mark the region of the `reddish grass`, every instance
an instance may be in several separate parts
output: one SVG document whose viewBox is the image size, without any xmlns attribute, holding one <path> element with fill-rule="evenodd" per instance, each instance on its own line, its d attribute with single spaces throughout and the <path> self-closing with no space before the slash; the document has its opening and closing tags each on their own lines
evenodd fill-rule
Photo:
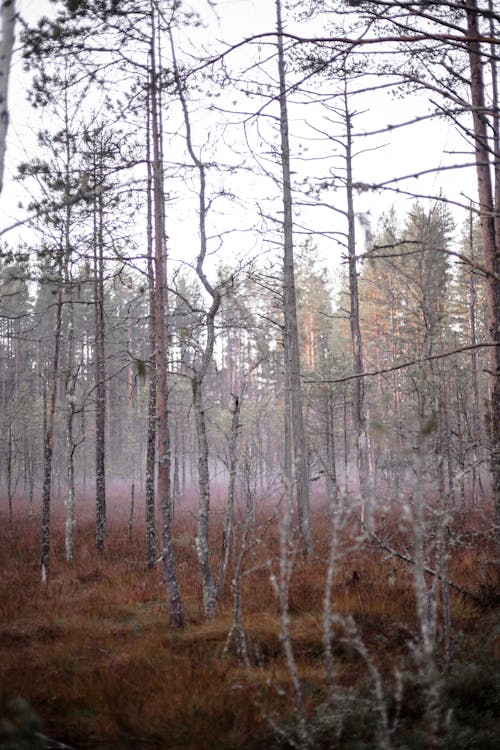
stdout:
<svg viewBox="0 0 500 750">
<path fill-rule="evenodd" d="M 179 506 L 175 519 L 176 556 L 186 615 L 186 630 L 177 633 L 169 628 L 160 569 L 146 570 L 143 527 L 139 523 L 130 542 L 128 536 L 128 512 L 125 506 L 111 502 L 109 530 L 104 556 L 99 556 L 94 548 L 90 503 L 84 504 L 76 532 L 75 562 L 68 564 L 64 558 L 64 525 L 60 507 L 53 517 L 51 582 L 45 591 L 39 581 L 39 517 L 27 522 L 26 507 L 18 504 L 13 544 L 9 547 L 5 519 L 1 519 L 0 545 L 0 716 L 12 716 L 12 700 L 20 696 L 42 717 L 47 734 L 76 748 L 151 748 L 253 750 L 273 747 L 273 734 L 262 713 L 286 710 L 282 699 L 267 683 L 289 687 L 291 679 L 283 659 L 278 608 L 266 567 L 262 567 L 243 581 L 243 608 L 253 667 L 245 671 L 232 650 L 229 658 L 221 659 L 232 618 L 232 599 L 229 587 L 214 622 L 203 621 L 200 586 L 194 546 L 195 521 L 192 507 Z M 389 669 L 397 658 L 408 659 L 408 640 L 417 634 L 411 567 L 368 545 L 351 543 L 358 530 L 354 519 L 343 536 L 333 595 L 335 611 L 354 616 L 366 644 L 382 669 Z M 318 507 L 314 521 L 315 554 L 307 561 L 298 556 L 290 593 L 291 628 L 300 674 L 308 683 L 316 685 L 316 702 L 324 693 L 323 627 L 322 615 L 329 533 L 328 515 Z M 474 543 L 483 529 L 467 519 L 467 541 L 453 547 L 450 569 L 455 582 L 480 595 L 490 540 Z M 453 632 L 462 649 L 477 649 L 476 631 L 480 628 L 485 640 L 493 627 L 495 613 L 452 591 Z M 340 681 L 353 686 L 366 682 L 366 672 L 355 654 L 339 641 L 334 647 Z M 262 542 L 248 555 L 247 568 L 258 566 L 278 553 L 279 546 L 276 526 L 269 526 Z M 395 545 L 408 541 L 395 518 L 384 529 Z M 221 516 L 216 514 L 213 526 L 214 551 L 220 546 Z"/>
</svg>

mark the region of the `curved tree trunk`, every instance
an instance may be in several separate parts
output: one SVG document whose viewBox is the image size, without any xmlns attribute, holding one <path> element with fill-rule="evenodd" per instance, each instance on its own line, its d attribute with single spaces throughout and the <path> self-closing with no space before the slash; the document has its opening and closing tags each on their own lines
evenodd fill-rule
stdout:
<svg viewBox="0 0 500 750">
<path fill-rule="evenodd" d="M 172 34 L 170 34 L 171 50 L 176 86 L 183 113 L 186 135 L 186 146 L 192 161 L 198 172 L 199 178 L 199 236 L 200 248 L 196 263 L 196 273 L 204 289 L 211 300 L 211 305 L 205 315 L 206 341 L 198 363 L 194 367 L 195 373 L 191 381 L 192 385 L 198 448 L 198 474 L 199 494 L 198 527 L 196 546 L 202 579 L 204 611 L 207 618 L 214 618 L 216 611 L 216 592 L 214 578 L 209 556 L 210 485 L 208 459 L 209 455 L 203 397 L 203 383 L 209 366 L 212 361 L 215 342 L 215 320 L 221 304 L 221 295 L 218 288 L 213 286 L 206 275 L 204 266 L 207 253 L 207 215 L 209 209 L 206 196 L 206 174 L 205 165 L 196 153 L 193 146 L 189 113 L 183 87 L 178 68 L 174 43 Z"/>
</svg>

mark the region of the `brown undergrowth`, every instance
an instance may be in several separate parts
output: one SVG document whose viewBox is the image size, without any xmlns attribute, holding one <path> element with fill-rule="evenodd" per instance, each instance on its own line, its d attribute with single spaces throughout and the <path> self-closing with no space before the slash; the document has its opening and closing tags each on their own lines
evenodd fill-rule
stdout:
<svg viewBox="0 0 500 750">
<path fill-rule="evenodd" d="M 293 715 L 290 673 L 283 656 L 278 605 L 269 578 L 271 569 L 277 571 L 278 531 L 272 524 L 248 555 L 245 567 L 256 571 L 243 579 L 243 619 L 248 641 L 251 668 L 244 668 L 232 644 L 223 658 L 227 636 L 233 620 L 231 591 L 229 585 L 215 621 L 205 623 L 201 609 L 201 594 L 194 546 L 195 523 L 193 513 L 185 509 L 176 513 L 175 528 L 177 563 L 186 616 L 186 629 L 178 633 L 169 628 L 159 566 L 150 571 L 145 567 L 144 528 L 137 526 L 130 542 L 126 514 L 112 511 L 105 552 L 101 557 L 94 548 L 91 518 L 80 520 L 76 532 L 75 561 L 65 562 L 62 512 L 54 513 L 52 570 L 48 590 L 41 587 L 39 565 L 39 517 L 29 522 L 22 507 L 16 517 L 14 538 L 10 544 L 2 521 L 0 557 L 0 716 L 13 719 L 18 698 L 25 700 L 42 719 L 45 734 L 75 748 L 167 748 L 211 750 L 287 747 L 286 739 L 277 740 L 268 720 L 272 715 L 285 723 Z M 381 673 L 389 675 L 395 664 L 411 664 L 409 644 L 418 638 L 411 565 L 392 557 L 367 538 L 352 544 L 359 531 L 354 518 L 342 535 L 332 597 L 334 613 L 353 616 L 365 644 Z M 297 554 L 289 601 L 291 635 L 308 710 L 312 714 L 326 699 L 323 618 L 326 564 L 330 536 L 328 514 L 317 511 L 315 518 L 315 552 L 307 561 Z M 452 640 L 454 656 L 489 651 L 498 658 L 500 634 L 495 628 L 497 609 L 481 599 L 487 553 L 484 543 L 475 545 L 473 536 L 453 546 L 450 568 L 457 583 L 475 595 L 477 599 L 452 591 Z M 366 667 L 355 648 L 334 628 L 333 650 L 338 682 L 349 690 L 370 690 Z M 404 534 L 396 524 L 386 531 L 394 543 L 404 544 Z M 214 548 L 218 549 L 221 530 L 214 525 Z"/>
</svg>

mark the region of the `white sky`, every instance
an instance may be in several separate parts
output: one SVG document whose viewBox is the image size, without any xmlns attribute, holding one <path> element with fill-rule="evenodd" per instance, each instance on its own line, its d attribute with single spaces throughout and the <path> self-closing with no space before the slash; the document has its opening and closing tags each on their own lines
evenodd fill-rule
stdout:
<svg viewBox="0 0 500 750">
<path fill-rule="evenodd" d="M 460 150 L 464 145 L 446 122 L 441 121 L 394 131 L 377 139 L 382 143 L 387 143 L 387 147 L 364 154 L 355 164 L 356 180 L 379 183 L 402 174 L 409 174 L 446 163 L 452 163 L 454 158 L 445 156 L 446 150 Z M 8 180 L 15 174 L 17 163 L 33 154 L 36 132 L 40 124 L 40 113 L 31 109 L 25 100 L 24 93 L 27 83 L 20 59 L 16 58 L 12 71 L 10 94 L 10 107 L 11 117 L 8 141 L 6 186 L 1 197 L 0 227 L 23 215 L 16 205 L 22 197 L 17 186 Z M 270 0 L 222 0 L 216 7 L 222 23 L 214 23 L 209 35 L 230 44 L 250 35 L 274 29 L 274 2 Z M 407 119 L 417 108 L 422 114 L 428 107 L 424 100 L 393 100 L 388 93 L 377 93 L 366 97 L 363 107 L 369 111 L 359 119 L 359 130 L 370 130 Z M 475 198 L 474 173 L 470 170 L 452 171 L 399 183 L 402 189 L 418 192 L 437 194 L 441 188 L 447 197 L 465 204 L 463 193 Z M 370 193 L 359 195 L 356 205 L 360 212 L 369 214 L 374 229 L 377 217 L 394 203 L 405 211 L 413 200 L 400 198 L 391 193 Z M 169 230 L 173 249 L 179 246 L 185 248 L 186 236 L 186 223 L 195 205 L 188 200 L 180 212 L 181 220 L 178 225 L 171 221 Z M 333 212 L 317 210 L 311 211 L 301 210 L 298 216 L 299 221 L 319 229 L 330 229 L 336 225 Z M 21 12 L 31 21 L 52 8 L 48 0 L 18 0 Z M 257 199 L 262 186 L 262 178 L 253 180 L 247 175 L 239 187 L 242 196 Z M 292 123 L 297 118 L 314 122 L 318 116 L 310 103 L 300 110 L 290 105 L 289 112 Z M 318 240 L 323 254 L 334 266 L 339 257 L 339 249 L 330 241 Z M 231 56 L 232 63 L 244 66 L 248 52 L 244 49 Z M 305 168 L 311 174 L 318 169 L 326 171 L 329 164 L 312 162 Z M 330 203 L 342 201 L 342 197 L 331 192 L 322 197 Z M 222 222 L 228 226 L 235 221 L 238 228 L 243 218 L 227 216 Z M 200 134 L 207 126 L 207 122 L 193 122 Z M 294 169 L 301 172 L 303 162 L 295 162 Z M 278 217 L 280 209 L 278 193 L 275 210 Z M 196 228 L 196 218 L 192 215 L 190 224 Z M 247 237 L 249 249 L 254 245 L 253 239 Z M 256 100 L 246 106 L 258 107 Z M 6 236 L 12 243 L 14 232 Z M 241 234 L 235 241 L 241 245 Z M 294 30 L 290 21 L 287 28 Z M 303 25 L 299 30 L 305 32 Z"/>
</svg>

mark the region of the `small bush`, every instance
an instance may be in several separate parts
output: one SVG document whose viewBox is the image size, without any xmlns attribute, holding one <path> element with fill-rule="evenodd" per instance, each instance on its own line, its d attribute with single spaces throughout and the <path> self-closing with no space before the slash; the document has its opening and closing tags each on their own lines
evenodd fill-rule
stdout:
<svg viewBox="0 0 500 750">
<path fill-rule="evenodd" d="M 458 663 L 454 665 L 446 681 L 444 698 L 452 712 L 450 725 L 447 734 L 445 746 L 447 750 L 497 750 L 500 734 L 500 674 L 498 661 L 484 659 L 471 663 Z"/>
</svg>

